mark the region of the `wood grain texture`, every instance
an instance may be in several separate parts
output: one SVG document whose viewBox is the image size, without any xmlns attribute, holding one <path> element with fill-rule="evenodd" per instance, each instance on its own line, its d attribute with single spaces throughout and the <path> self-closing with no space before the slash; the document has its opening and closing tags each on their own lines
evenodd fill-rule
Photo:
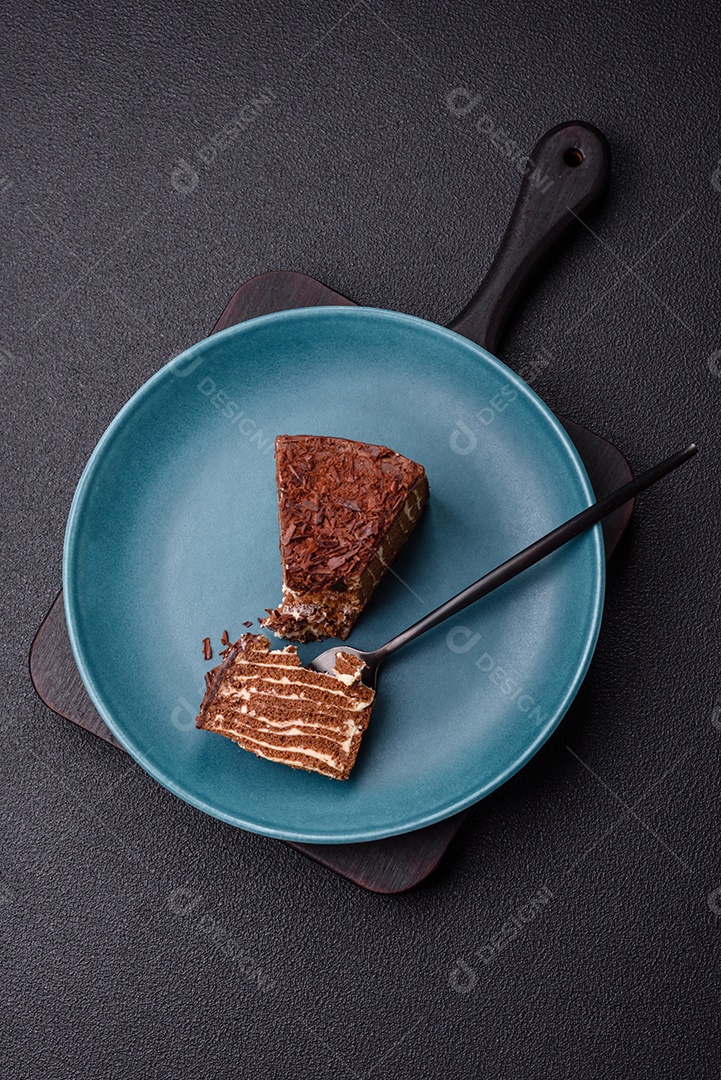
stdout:
<svg viewBox="0 0 721 1080">
<path fill-rule="evenodd" d="M 604 195 L 608 184 L 611 161 L 610 148 L 604 135 L 592 125 L 576 121 L 556 126 L 545 134 L 532 150 L 514 209 L 494 260 L 484 280 L 468 304 L 450 324 L 452 329 L 476 342 L 495 355 L 506 321 L 525 289 L 545 263 L 556 245 L 582 212 Z"/>
<path fill-rule="evenodd" d="M 604 135 L 591 124 L 574 121 L 555 126 L 539 140 L 529 156 L 529 167 L 525 175 L 507 228 L 490 269 L 475 294 L 448 327 L 496 355 L 508 317 L 534 278 L 547 262 L 557 244 L 585 210 L 604 195 L 608 185 L 611 163 L 610 147 Z M 579 451 L 598 498 L 631 479 L 632 472 L 625 458 L 616 447 L 573 421 L 559 415 L 559 419 Z M 607 556 L 612 553 L 633 512 L 634 504 L 632 500 L 602 523 Z"/>
<path fill-rule="evenodd" d="M 86 691 L 76 667 L 66 626 L 62 591 L 60 591 L 36 633 L 30 652 L 30 675 L 36 691 L 45 704 L 55 713 L 114 745 L 120 747 L 119 743 L 100 717 Z"/>
<path fill-rule="evenodd" d="M 353 302 L 307 275 L 292 271 L 270 272 L 259 275 L 244 283 L 232 296 L 213 328 L 214 333 L 251 318 L 277 311 L 325 305 L 340 306 L 356 306 Z"/>
</svg>

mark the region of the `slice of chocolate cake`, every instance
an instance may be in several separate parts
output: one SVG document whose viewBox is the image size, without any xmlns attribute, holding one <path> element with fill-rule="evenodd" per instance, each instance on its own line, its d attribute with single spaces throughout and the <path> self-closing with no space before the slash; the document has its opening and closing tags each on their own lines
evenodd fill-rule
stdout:
<svg viewBox="0 0 721 1080">
<path fill-rule="evenodd" d="M 342 780 L 347 779 L 355 762 L 363 732 L 367 726 L 376 693 L 360 679 L 364 663 L 354 653 L 338 653 L 334 675 L 302 668 L 295 646 L 289 646 L 282 651 L 271 651 L 269 640 L 262 635 L 245 634 L 226 650 L 223 663 L 206 674 L 206 691 L 196 723 L 197 727 L 224 735 L 258 756 Z"/>
<path fill-rule="evenodd" d="M 385 447 L 327 436 L 278 436 L 275 445 L 283 587 L 283 602 L 261 623 L 280 637 L 303 642 L 331 637 L 345 638 L 390 564 L 394 561 L 418 519 L 430 493 L 424 467 Z"/>
</svg>

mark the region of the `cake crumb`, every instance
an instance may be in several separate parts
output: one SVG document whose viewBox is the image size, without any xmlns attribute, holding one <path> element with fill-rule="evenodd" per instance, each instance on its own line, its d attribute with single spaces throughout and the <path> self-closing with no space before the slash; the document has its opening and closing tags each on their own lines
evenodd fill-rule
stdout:
<svg viewBox="0 0 721 1080">
<path fill-rule="evenodd" d="M 210 637 L 206 637 L 202 640 L 203 650 L 203 656 L 206 661 L 212 659 L 213 653 L 211 645 Z"/>
</svg>

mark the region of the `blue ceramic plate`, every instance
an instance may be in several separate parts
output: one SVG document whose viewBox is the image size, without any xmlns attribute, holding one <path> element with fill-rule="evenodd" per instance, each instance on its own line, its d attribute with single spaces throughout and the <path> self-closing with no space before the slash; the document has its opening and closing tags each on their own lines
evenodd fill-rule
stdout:
<svg viewBox="0 0 721 1080">
<path fill-rule="evenodd" d="M 211 636 L 216 649 L 224 627 L 235 637 L 281 598 L 273 440 L 278 433 L 332 435 L 386 445 L 426 466 L 432 497 L 416 530 L 354 629 L 349 643 L 374 648 L 593 500 L 591 487 L 579 457 L 557 420 L 527 385 L 494 357 L 457 334 L 411 316 L 375 309 L 330 307 L 275 313 L 231 328 L 195 345 L 152 377 L 120 412 L 99 442 L 81 478 L 70 512 L 64 554 L 64 593 L 71 643 L 82 679 L 99 713 L 129 753 L 160 783 L 193 805 L 236 826 L 281 838 L 316 843 L 367 841 L 427 826 L 476 802 L 516 772 L 548 737 L 571 703 L 590 662 L 601 622 L 604 581 L 602 534 L 599 526 L 395 656 L 382 671 L 376 705 L 352 777 L 344 783 L 258 759 L 221 736 L 194 729 L 194 718 L 203 693 L 202 637 Z M 300 647 L 304 662 L 328 647 L 330 642 Z"/>
</svg>

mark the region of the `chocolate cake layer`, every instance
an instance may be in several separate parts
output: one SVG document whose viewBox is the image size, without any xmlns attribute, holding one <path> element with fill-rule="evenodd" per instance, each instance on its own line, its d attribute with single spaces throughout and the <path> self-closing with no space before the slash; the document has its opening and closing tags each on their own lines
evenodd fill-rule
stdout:
<svg viewBox="0 0 721 1080">
<path fill-rule="evenodd" d="M 429 496 L 428 482 L 422 466 L 386 447 L 329 437 L 284 435 L 276 438 L 276 474 L 278 493 L 283 589 L 283 601 L 262 624 L 279 636 L 302 642 L 336 636 L 344 640 L 383 575 L 398 554 L 417 521 Z"/>
<path fill-rule="evenodd" d="M 336 661 L 335 676 L 303 668 L 294 645 L 282 651 L 271 651 L 269 640 L 262 635 L 246 634 L 226 650 L 224 662 L 206 675 L 207 685 L 196 726 L 228 737 L 258 756 L 339 779 L 347 779 L 355 762 L 363 732 L 367 726 L 375 694 L 361 679 L 364 663 L 354 653 L 340 653 Z"/>
</svg>

